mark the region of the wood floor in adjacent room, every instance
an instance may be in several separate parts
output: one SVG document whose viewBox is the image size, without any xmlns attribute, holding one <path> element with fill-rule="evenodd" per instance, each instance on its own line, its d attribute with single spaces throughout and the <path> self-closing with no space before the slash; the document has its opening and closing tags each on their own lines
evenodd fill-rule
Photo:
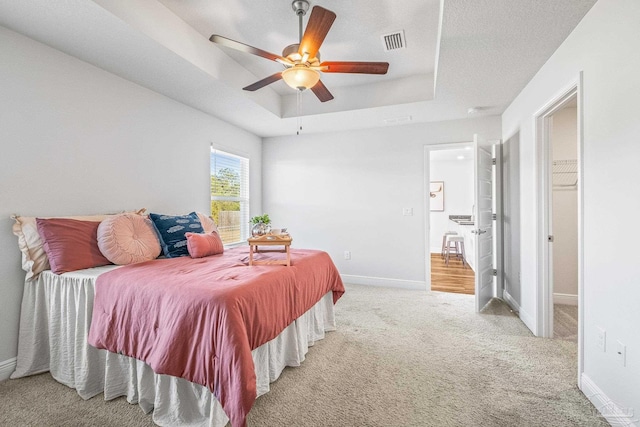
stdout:
<svg viewBox="0 0 640 427">
<path fill-rule="evenodd" d="M 474 295 L 475 282 L 474 271 L 467 265 L 462 267 L 462 261 L 451 259 L 448 267 L 439 253 L 431 254 L 431 291 L 437 291 L 467 294 Z"/>
</svg>

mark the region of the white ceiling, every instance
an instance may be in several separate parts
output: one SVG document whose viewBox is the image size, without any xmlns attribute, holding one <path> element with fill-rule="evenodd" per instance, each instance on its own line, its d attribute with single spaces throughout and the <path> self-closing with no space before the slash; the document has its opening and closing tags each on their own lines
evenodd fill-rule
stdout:
<svg viewBox="0 0 640 427">
<path fill-rule="evenodd" d="M 295 134 L 299 113 L 306 133 L 353 129 L 465 118 L 469 107 L 479 107 L 478 115 L 499 115 L 573 29 L 596 0 L 401 0 L 376 0 L 375 5 L 369 0 L 311 0 L 311 6 L 318 4 L 337 13 L 337 18 L 321 48 L 322 59 L 336 61 L 386 61 L 390 63 L 389 74 L 381 76 L 323 74 L 322 80 L 336 98 L 321 104 L 309 90 L 303 94 L 302 111 L 297 109 L 295 92 L 280 81 L 251 94 L 241 88 L 281 69 L 277 63 L 217 46 L 208 41 L 210 35 L 216 33 L 277 54 L 287 45 L 298 41 L 298 23 L 289 0 L 68 0 L 64 2 L 0 0 L 0 24 L 187 105 L 225 120 L 260 136 Z M 381 34 L 404 29 L 407 40 L 407 49 L 389 52 L 383 50 Z"/>
</svg>

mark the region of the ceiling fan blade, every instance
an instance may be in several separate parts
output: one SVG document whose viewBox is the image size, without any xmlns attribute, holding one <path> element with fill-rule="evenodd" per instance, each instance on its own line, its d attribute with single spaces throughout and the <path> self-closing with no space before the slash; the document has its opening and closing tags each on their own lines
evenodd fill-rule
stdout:
<svg viewBox="0 0 640 427">
<path fill-rule="evenodd" d="M 310 58 L 315 58 L 320 47 L 333 23 L 336 18 L 336 14 L 333 12 L 318 6 L 314 6 L 313 8 L 303 36 L 298 51 L 301 56 L 308 54 Z"/>
<path fill-rule="evenodd" d="M 375 74 L 386 74 L 390 63 L 384 62 L 348 62 L 344 61 L 332 62 L 322 62 L 319 66 L 323 72 L 330 73 L 352 73 Z"/>
<path fill-rule="evenodd" d="M 282 79 L 282 73 L 278 72 L 248 86 L 243 88 L 243 90 L 250 91 L 255 91 L 270 84 Z"/>
<path fill-rule="evenodd" d="M 274 54 L 260 49 L 222 36 L 214 34 L 209 39 L 211 42 L 243 52 L 255 55 L 285 64 L 294 65 L 290 60 L 279 55 Z"/>
<path fill-rule="evenodd" d="M 325 102 L 334 99 L 334 97 L 333 96 L 322 82 L 323 81 L 318 81 L 311 89 L 321 102 Z"/>
</svg>

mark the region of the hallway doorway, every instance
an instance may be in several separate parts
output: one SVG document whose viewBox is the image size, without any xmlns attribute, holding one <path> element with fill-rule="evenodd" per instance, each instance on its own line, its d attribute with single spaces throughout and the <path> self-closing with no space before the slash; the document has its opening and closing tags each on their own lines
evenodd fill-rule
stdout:
<svg viewBox="0 0 640 427">
<path fill-rule="evenodd" d="M 428 198 L 430 226 L 429 249 L 431 265 L 430 274 L 432 291 L 438 291 L 474 295 L 475 291 L 475 276 L 473 267 L 474 243 L 471 232 L 473 228 L 470 224 L 473 216 L 474 196 L 474 180 L 473 147 L 470 142 L 460 144 L 449 144 L 441 149 L 431 149 L 429 159 L 429 191 Z M 454 242 L 450 243 L 448 264 L 442 251 L 447 244 L 446 233 L 451 233 L 460 240 L 457 246 Z"/>
</svg>

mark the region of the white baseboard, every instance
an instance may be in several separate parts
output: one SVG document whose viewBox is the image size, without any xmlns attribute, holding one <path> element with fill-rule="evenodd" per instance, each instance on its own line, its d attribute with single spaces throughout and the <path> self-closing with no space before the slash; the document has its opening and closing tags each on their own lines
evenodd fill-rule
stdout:
<svg viewBox="0 0 640 427">
<path fill-rule="evenodd" d="M 15 369 L 16 368 L 17 358 L 13 358 L 2 362 L 0 362 L 0 381 L 4 381 L 4 380 L 8 379 Z"/>
<path fill-rule="evenodd" d="M 521 307 L 505 289 L 503 292 L 503 298 L 512 309 L 517 312 L 520 319 L 535 336 L 536 334 L 536 324 L 535 319 L 531 316 L 525 311 L 523 311 Z"/>
<path fill-rule="evenodd" d="M 420 290 L 426 290 L 426 283 L 423 281 L 415 281 L 399 279 L 382 278 L 363 276 L 341 274 L 343 282 L 353 284 L 374 286 L 389 287 L 409 289 Z"/>
<path fill-rule="evenodd" d="M 537 327 L 536 323 L 535 318 L 525 311 L 521 309 L 519 312 L 519 316 L 522 321 L 527 327 L 534 335 L 538 336 L 537 331 Z"/>
<path fill-rule="evenodd" d="M 559 293 L 555 293 L 554 292 L 553 297 L 554 304 L 574 305 L 577 306 L 578 304 L 578 295 Z"/>
<path fill-rule="evenodd" d="M 520 307 L 519 305 L 508 292 L 507 289 L 503 290 L 503 297 L 505 301 L 515 312 L 519 313 L 520 311 Z"/>
<path fill-rule="evenodd" d="M 440 247 L 435 247 L 437 248 L 432 247 L 430 250 L 431 254 L 441 254 L 442 252 L 442 248 Z"/>
<path fill-rule="evenodd" d="M 639 419 L 633 412 L 633 408 L 625 408 L 620 406 L 609 398 L 584 372 L 581 376 L 581 390 L 599 412 L 597 415 L 605 419 L 613 427 L 621 426 L 628 427 L 638 427 Z"/>
</svg>

